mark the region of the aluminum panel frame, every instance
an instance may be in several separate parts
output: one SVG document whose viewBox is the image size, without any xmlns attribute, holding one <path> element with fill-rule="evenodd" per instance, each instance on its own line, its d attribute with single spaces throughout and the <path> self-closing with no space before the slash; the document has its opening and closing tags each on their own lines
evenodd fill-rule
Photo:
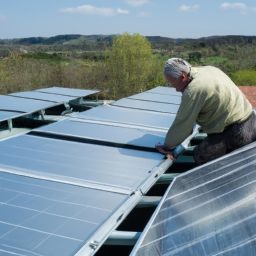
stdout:
<svg viewBox="0 0 256 256">
<path fill-rule="evenodd" d="M 85 244 L 81 250 L 74 256 L 82 256 L 86 255 L 91 256 L 95 254 L 103 243 L 104 243 L 115 228 L 120 224 L 120 220 L 123 220 L 138 203 L 142 198 L 147 191 L 154 185 L 159 176 L 160 176 L 170 167 L 173 162 L 169 159 L 165 159 L 159 166 L 155 168 L 147 182 L 141 186 L 138 190 L 133 193 L 128 201 L 121 207 L 125 208 L 120 208 L 118 212 L 106 222 L 103 228 L 109 230 L 107 235 L 101 233 L 101 230 L 99 230 L 93 235 L 91 239 L 91 243 Z M 109 226 L 113 226 L 110 230 Z"/>
<path fill-rule="evenodd" d="M 131 195 L 127 202 L 118 209 L 115 213 L 115 214 L 110 217 L 98 231 L 96 231 L 86 244 L 73 256 L 92 256 L 96 253 L 111 234 L 120 224 L 122 220 L 126 218 L 130 212 L 136 205 L 141 199 L 142 197 L 141 192 L 137 191 L 132 195 Z"/>
<path fill-rule="evenodd" d="M 255 243 L 256 232 L 255 219 L 256 221 L 255 208 L 256 164 L 256 144 L 255 142 L 204 165 L 191 170 L 174 178 L 174 180 L 167 190 L 159 205 L 147 225 L 132 252 L 130 256 L 153 256 L 157 252 L 158 255 L 174 256 L 195 254 L 208 256 L 213 255 L 255 255 L 255 248 L 251 245 Z"/>
<path fill-rule="evenodd" d="M 50 87 L 52 88 L 47 88 L 36 90 L 38 92 L 52 94 L 62 95 L 76 97 L 83 97 L 88 96 L 92 94 L 100 92 L 100 90 L 93 90 L 75 89 L 59 87 Z"/>
<path fill-rule="evenodd" d="M 167 95 L 161 94 L 157 94 L 144 92 L 142 93 L 128 97 L 128 99 L 131 99 L 145 101 L 156 102 L 160 103 L 173 104 L 180 105 L 181 103 L 181 97 L 175 95 L 171 95 L 165 94 Z"/>
<path fill-rule="evenodd" d="M 129 98 L 123 98 L 123 99 L 116 101 L 110 104 L 110 105 L 128 108 L 145 110 L 157 112 L 169 113 L 173 114 L 177 114 L 179 109 L 179 105 L 175 104 L 167 104 L 158 102 L 154 102 L 141 100 L 137 100 Z"/>
<path fill-rule="evenodd" d="M 21 98 L 25 98 L 37 100 L 47 101 L 51 102 L 60 103 L 68 102 L 72 100 L 77 99 L 77 97 L 66 96 L 62 95 L 54 94 L 49 94 L 43 93 L 36 91 L 24 91 L 26 92 L 21 92 L 9 94 L 9 96 L 17 97 Z"/>
</svg>

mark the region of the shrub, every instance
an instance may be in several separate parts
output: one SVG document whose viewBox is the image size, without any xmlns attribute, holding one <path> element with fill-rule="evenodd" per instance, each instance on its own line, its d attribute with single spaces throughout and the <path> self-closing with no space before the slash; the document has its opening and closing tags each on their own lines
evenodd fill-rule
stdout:
<svg viewBox="0 0 256 256">
<path fill-rule="evenodd" d="M 241 70 L 231 75 L 231 78 L 235 84 L 240 85 L 256 86 L 256 71 L 254 70 Z"/>
<path fill-rule="evenodd" d="M 197 51 L 195 52 L 189 53 L 188 56 L 189 62 L 200 62 L 200 60 L 202 57 L 202 53 L 201 51 Z"/>
</svg>

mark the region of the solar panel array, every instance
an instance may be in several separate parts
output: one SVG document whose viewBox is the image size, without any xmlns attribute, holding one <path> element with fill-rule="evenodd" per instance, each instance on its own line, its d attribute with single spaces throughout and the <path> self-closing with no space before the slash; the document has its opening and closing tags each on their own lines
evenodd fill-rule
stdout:
<svg viewBox="0 0 256 256">
<path fill-rule="evenodd" d="M 256 176 L 256 144 L 255 142 L 247 146 L 203 166 L 194 169 L 175 178 L 175 179 L 168 189 L 158 208 L 145 229 L 131 255 L 135 256 L 147 256 L 164 255 L 168 256 L 199 255 L 233 255 L 256 255 L 255 247 L 256 237 L 256 211 L 255 198 Z"/>
<path fill-rule="evenodd" d="M 163 142 L 166 133 L 175 118 L 175 114 L 165 113 L 142 109 L 126 108 L 106 105 L 88 111 L 79 113 L 74 117 L 37 129 L 30 133 L 0 142 L 0 189 L 4 193 L 0 193 L 0 234 L 0 251 L 7 254 L 52 256 L 53 255 L 93 255 L 112 231 L 131 210 L 156 181 L 159 176 L 173 163 L 169 160 L 163 161 L 163 156 L 155 151 L 154 146 L 158 141 Z M 48 90 L 38 90 L 44 93 L 56 93 L 56 88 Z M 72 90 L 64 90 L 61 95 L 74 95 Z M 151 93 L 147 93 L 151 102 Z"/>
</svg>

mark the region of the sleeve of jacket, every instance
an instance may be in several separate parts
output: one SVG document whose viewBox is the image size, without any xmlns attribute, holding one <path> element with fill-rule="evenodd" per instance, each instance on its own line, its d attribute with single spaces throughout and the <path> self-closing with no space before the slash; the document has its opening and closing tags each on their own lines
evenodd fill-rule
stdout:
<svg viewBox="0 0 256 256">
<path fill-rule="evenodd" d="M 204 99 L 200 93 L 191 91 L 187 92 L 185 90 L 182 97 L 182 101 L 179 110 L 175 119 L 166 136 L 165 141 L 165 145 L 169 147 L 170 148 L 172 148 L 178 145 L 184 141 L 191 133 L 195 122 L 202 108 L 204 103 Z"/>
</svg>

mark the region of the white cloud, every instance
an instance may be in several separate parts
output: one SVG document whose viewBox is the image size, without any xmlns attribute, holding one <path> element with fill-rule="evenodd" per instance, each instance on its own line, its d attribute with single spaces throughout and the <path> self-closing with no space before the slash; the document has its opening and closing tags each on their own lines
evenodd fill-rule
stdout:
<svg viewBox="0 0 256 256">
<path fill-rule="evenodd" d="M 243 3 L 224 3 L 219 6 L 223 9 L 239 9 L 241 13 L 241 14 L 245 15 L 248 11 L 254 11 L 255 13 L 256 9 L 254 6 L 254 8 L 250 8 L 248 7 Z"/>
<path fill-rule="evenodd" d="M 149 13 L 142 11 L 144 12 L 141 12 L 136 16 L 141 17 L 149 17 L 150 15 L 150 13 Z"/>
<path fill-rule="evenodd" d="M 126 3 L 129 5 L 137 7 L 135 6 L 141 6 L 150 2 L 147 0 L 126 0 Z"/>
<path fill-rule="evenodd" d="M 96 15 L 105 16 L 107 17 L 116 15 L 117 12 L 112 8 L 100 8 L 89 5 L 85 5 L 74 8 L 62 8 L 61 7 L 60 12 L 73 13 L 87 14 Z"/>
<path fill-rule="evenodd" d="M 182 5 L 182 7 L 181 5 L 179 9 L 182 11 L 190 11 L 194 12 L 198 10 L 200 7 L 199 5 L 190 6 L 184 5 Z"/>
<path fill-rule="evenodd" d="M 123 10 L 119 8 L 117 10 L 118 15 L 119 14 L 129 14 L 129 11 L 127 10 Z"/>
<path fill-rule="evenodd" d="M 3 15 L 0 15 L 0 20 L 4 20 L 8 18 L 7 17 Z"/>
<path fill-rule="evenodd" d="M 230 3 L 222 3 L 220 7 L 224 9 L 245 9 L 247 8 L 245 4 L 241 3 L 232 3 L 234 4 Z"/>
</svg>

